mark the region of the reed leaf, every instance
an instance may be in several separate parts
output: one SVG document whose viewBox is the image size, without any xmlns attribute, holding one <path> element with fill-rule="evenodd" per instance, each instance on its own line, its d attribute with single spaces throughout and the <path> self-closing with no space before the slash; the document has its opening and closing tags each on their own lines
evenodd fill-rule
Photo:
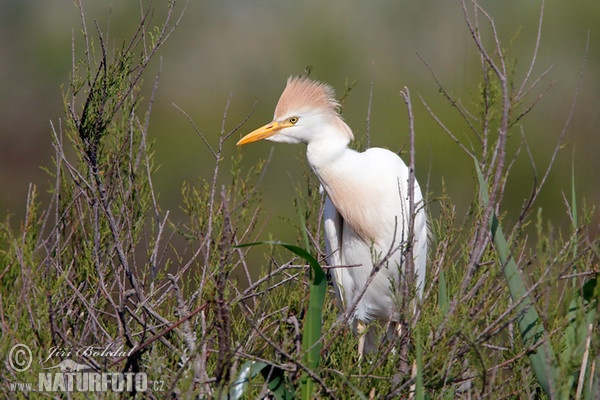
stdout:
<svg viewBox="0 0 600 400">
<path fill-rule="evenodd" d="M 260 373 L 263 377 L 270 391 L 277 400 L 290 400 L 294 398 L 294 392 L 289 388 L 290 386 L 286 378 L 283 370 L 273 365 L 264 362 L 254 361 L 248 361 L 243 364 L 237 377 L 227 394 L 223 396 L 223 399 L 232 400 L 238 400 L 243 398 L 248 386 L 249 382 Z"/>
<path fill-rule="evenodd" d="M 496 215 L 493 210 L 489 222 L 489 227 L 495 249 L 502 267 L 504 276 L 507 282 L 511 298 L 517 305 L 518 316 L 517 320 L 519 329 L 524 346 L 531 349 L 528 353 L 530 364 L 540 387 L 550 396 L 557 393 L 555 389 L 558 376 L 556 372 L 556 357 L 552 348 L 548 343 L 543 342 L 548 335 L 534 306 L 532 298 L 528 293 L 516 263 L 510 253 L 509 247 Z M 484 207 L 493 206 L 489 204 L 488 189 L 477 160 L 474 159 L 479 182 L 482 202 Z"/>
<path fill-rule="evenodd" d="M 275 241 L 264 241 L 239 245 L 238 247 L 243 247 L 261 244 L 279 245 L 287 249 L 305 260 L 311 266 L 309 301 L 303 328 L 302 346 L 303 354 L 303 364 L 312 372 L 317 373 L 320 360 L 320 354 L 321 346 L 320 339 L 322 331 L 322 313 L 327 285 L 326 276 L 318 261 L 307 251 L 299 246 Z M 311 399 L 313 395 L 315 383 L 314 379 L 306 371 L 302 374 L 301 383 L 301 399 Z"/>
</svg>

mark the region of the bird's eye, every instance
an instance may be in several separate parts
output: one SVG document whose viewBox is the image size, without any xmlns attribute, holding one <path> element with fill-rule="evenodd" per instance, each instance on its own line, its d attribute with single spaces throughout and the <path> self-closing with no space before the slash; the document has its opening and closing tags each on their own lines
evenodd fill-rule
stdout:
<svg viewBox="0 0 600 400">
<path fill-rule="evenodd" d="M 287 120 L 292 124 L 296 124 L 298 122 L 299 118 L 296 116 L 292 116 L 294 117 L 291 117 Z"/>
</svg>

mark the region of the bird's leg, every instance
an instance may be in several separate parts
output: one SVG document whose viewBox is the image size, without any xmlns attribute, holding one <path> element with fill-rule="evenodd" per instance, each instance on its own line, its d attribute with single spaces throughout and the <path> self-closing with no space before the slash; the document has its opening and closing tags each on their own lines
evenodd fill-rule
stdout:
<svg viewBox="0 0 600 400">
<path fill-rule="evenodd" d="M 396 324 L 395 330 L 396 338 L 400 338 L 402 334 L 403 329 L 403 325 L 402 323 L 398 321 Z"/>
<path fill-rule="evenodd" d="M 411 377 L 413 382 L 410 386 L 409 391 L 409 397 L 407 397 L 411 400 L 415 398 L 416 388 L 416 378 L 418 370 L 417 367 L 416 360 L 413 360 L 411 371 Z M 397 338 L 401 338 L 403 331 L 403 325 L 405 325 L 401 322 L 397 322 L 395 329 L 395 333 Z"/>
<path fill-rule="evenodd" d="M 398 351 L 400 361 L 399 366 L 399 370 L 404 377 L 410 373 L 409 354 L 409 329 L 403 320 L 399 320 L 401 321 L 396 321 L 395 332 L 396 338 L 396 342 L 399 347 Z"/>
<path fill-rule="evenodd" d="M 413 399 L 415 398 L 416 388 L 416 381 L 417 371 L 418 373 L 417 367 L 416 360 L 414 360 L 412 366 L 411 377 L 413 382 L 410 386 L 409 391 L 409 399 Z"/>
<path fill-rule="evenodd" d="M 356 330 L 357 328 L 357 333 L 359 337 L 358 348 L 358 352 L 359 362 L 362 358 L 364 353 L 364 349 L 366 336 L 366 325 L 364 321 L 360 320 L 358 320 Z"/>
<path fill-rule="evenodd" d="M 375 399 L 375 397 L 376 393 L 375 388 L 372 388 L 369 395 L 369 400 Z"/>
</svg>

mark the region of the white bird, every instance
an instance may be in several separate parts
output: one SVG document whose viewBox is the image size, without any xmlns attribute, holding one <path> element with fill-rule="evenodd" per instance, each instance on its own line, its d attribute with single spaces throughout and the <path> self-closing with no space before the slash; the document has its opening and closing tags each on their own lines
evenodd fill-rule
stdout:
<svg viewBox="0 0 600 400">
<path fill-rule="evenodd" d="M 397 308 L 399 283 L 406 264 L 405 260 L 409 222 L 414 221 L 412 251 L 413 249 L 415 293 L 421 299 L 425 280 L 428 229 L 422 193 L 416 180 L 414 186 L 414 219 L 409 214 L 409 169 L 396 153 L 382 148 L 371 148 L 361 153 L 349 148 L 348 144 L 354 139 L 352 131 L 339 114 L 339 103 L 331 86 L 305 77 L 290 77 L 276 107 L 273 121 L 243 137 L 236 145 L 241 145 L 264 139 L 276 142 L 306 144 L 308 162 L 327 194 L 324 211 L 324 227 L 329 266 L 348 266 L 340 268 L 332 268 L 334 287 L 344 309 L 354 308 L 349 320 L 355 332 L 359 334 L 359 356 L 376 348 L 377 338 L 368 324 L 376 322 L 391 329 L 397 325 L 401 314 Z M 364 289 L 375 265 L 381 267 L 374 275 L 369 285 Z"/>
</svg>

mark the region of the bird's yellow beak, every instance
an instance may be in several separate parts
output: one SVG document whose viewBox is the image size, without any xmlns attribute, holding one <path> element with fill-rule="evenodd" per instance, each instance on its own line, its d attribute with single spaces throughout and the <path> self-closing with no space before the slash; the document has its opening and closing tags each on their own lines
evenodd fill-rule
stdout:
<svg viewBox="0 0 600 400">
<path fill-rule="evenodd" d="M 287 121 L 280 122 L 274 121 L 261 127 L 248 134 L 238 141 L 237 144 L 239 146 L 249 143 L 265 139 L 276 134 L 280 130 L 294 125 Z"/>
</svg>

